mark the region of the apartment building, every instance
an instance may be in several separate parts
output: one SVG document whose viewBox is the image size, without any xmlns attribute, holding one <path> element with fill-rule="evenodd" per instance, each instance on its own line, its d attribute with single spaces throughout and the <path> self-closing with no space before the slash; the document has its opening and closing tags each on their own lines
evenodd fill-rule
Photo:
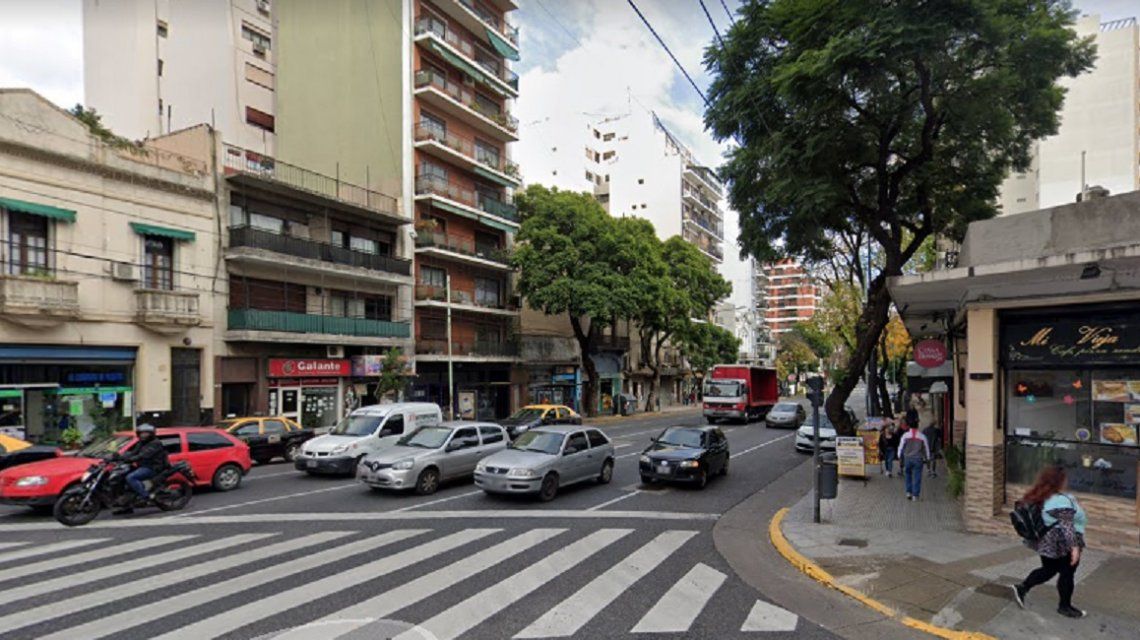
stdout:
<svg viewBox="0 0 1140 640">
<path fill-rule="evenodd" d="M 764 273 L 767 281 L 766 306 L 766 322 L 773 336 L 778 339 L 779 334 L 787 332 L 798 322 L 809 320 L 814 314 L 821 298 L 821 290 L 801 264 L 791 258 L 764 265 Z"/>
<path fill-rule="evenodd" d="M 206 122 L 224 133 L 232 144 L 272 156 L 275 151 L 275 106 L 276 62 L 273 7 L 270 0 L 83 0 L 85 106 L 95 108 L 114 132 L 132 139 L 151 138 Z"/>
<path fill-rule="evenodd" d="M 28 89 L 0 89 L 0 262 L 0 429 L 38 441 L 58 441 L 63 429 L 130 428 L 136 419 L 162 424 L 198 424 L 209 417 L 212 406 L 216 286 L 219 282 L 215 194 L 209 164 L 170 151 L 157 144 L 123 147 L 93 136 L 86 125 Z"/>
<path fill-rule="evenodd" d="M 1086 186 L 1102 186 L 1114 195 L 1140 189 L 1140 28 L 1135 17 L 1102 23 L 1096 14 L 1078 18 L 1075 29 L 1081 37 L 1092 37 L 1097 48 L 1097 57 L 1093 69 L 1075 78 L 1063 78 L 1059 83 L 1067 89 L 1060 117 L 1061 126 L 1057 134 L 1036 143 L 1032 165 L 1026 173 L 1014 173 L 1002 184 L 999 200 L 1003 214 L 1023 213 L 1073 202 Z"/>
</svg>

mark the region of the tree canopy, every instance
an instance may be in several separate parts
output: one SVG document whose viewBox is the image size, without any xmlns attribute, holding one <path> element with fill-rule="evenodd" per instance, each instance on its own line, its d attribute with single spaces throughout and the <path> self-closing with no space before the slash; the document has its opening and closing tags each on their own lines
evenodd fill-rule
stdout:
<svg viewBox="0 0 1140 640">
<path fill-rule="evenodd" d="M 731 332 L 717 325 L 709 323 L 692 323 L 684 330 L 681 344 L 681 348 L 693 371 L 707 371 L 714 365 L 720 363 L 735 363 L 739 356 L 740 340 Z"/>
<path fill-rule="evenodd" d="M 885 280 L 898 275 L 931 235 L 960 236 L 969 222 L 993 216 L 999 185 L 1010 170 L 1028 167 L 1032 142 L 1056 132 L 1064 91 L 1056 81 L 1090 68 L 1095 51 L 1070 28 L 1075 16 L 1067 0 L 959 0 L 883 2 L 879 0 L 746 0 L 738 20 L 721 42 L 711 45 L 704 60 L 713 77 L 705 122 L 720 140 L 736 139 L 721 173 L 728 185 L 730 202 L 741 215 L 741 247 L 763 261 L 789 254 L 811 261 L 822 260 L 836 249 L 836 237 L 865 238 L 881 257 L 881 269 L 869 280 L 868 295 L 854 330 L 856 338 L 846 372 L 827 400 L 827 414 L 843 433 L 852 429 L 842 408 L 887 323 L 890 303 Z"/>
</svg>

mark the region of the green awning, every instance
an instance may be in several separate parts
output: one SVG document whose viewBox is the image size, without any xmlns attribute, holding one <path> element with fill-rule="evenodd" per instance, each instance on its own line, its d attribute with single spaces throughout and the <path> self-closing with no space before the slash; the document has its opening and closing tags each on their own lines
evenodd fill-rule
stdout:
<svg viewBox="0 0 1140 640">
<path fill-rule="evenodd" d="M 478 221 L 487 226 L 509 233 L 517 233 L 518 229 L 516 226 L 503 223 L 496 219 L 478 214 L 471 211 L 436 200 L 432 203 L 434 207 L 470 219 Z"/>
<path fill-rule="evenodd" d="M 39 204 L 8 198 L 0 198 L 0 206 L 9 210 L 28 214 L 42 216 L 69 223 L 73 223 L 76 218 L 76 212 L 73 210 L 64 209 L 52 206 Z"/>
<path fill-rule="evenodd" d="M 490 28 L 487 28 L 486 31 L 488 38 L 493 46 L 499 54 L 513 61 L 519 61 L 520 58 L 516 47 Z"/>
<path fill-rule="evenodd" d="M 164 227 L 144 223 L 130 222 L 130 227 L 137 233 L 141 235 L 157 236 L 170 238 L 182 241 L 194 241 L 196 236 L 194 232 Z"/>
<path fill-rule="evenodd" d="M 429 42 L 429 47 L 436 53 L 452 64 L 460 68 L 477 82 L 487 84 L 484 74 L 472 64 L 463 58 L 456 55 L 434 42 Z"/>
<path fill-rule="evenodd" d="M 506 187 L 516 187 L 519 183 L 507 177 L 498 174 L 477 165 L 473 167 L 475 173 L 487 179 Z"/>
</svg>

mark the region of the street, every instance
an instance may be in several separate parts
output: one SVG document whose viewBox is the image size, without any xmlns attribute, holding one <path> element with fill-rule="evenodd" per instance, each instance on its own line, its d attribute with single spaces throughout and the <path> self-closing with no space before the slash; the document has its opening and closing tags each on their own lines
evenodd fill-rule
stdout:
<svg viewBox="0 0 1140 640">
<path fill-rule="evenodd" d="M 618 449 L 613 481 L 608 485 L 583 484 L 565 489 L 550 503 L 483 495 L 468 480 L 444 486 L 433 496 L 371 492 L 353 479 L 309 477 L 282 463 L 255 467 L 239 490 L 227 493 L 200 491 L 187 510 L 172 516 L 144 510 L 127 517 L 104 516 L 82 529 L 65 529 L 50 518 L 10 507 L 0 513 L 0 638 L 132 638 L 385 637 L 418 624 L 410 638 L 671 637 L 701 638 L 772 637 L 829 638 L 833 635 L 768 602 L 744 583 L 713 547 L 712 529 L 720 515 L 808 459 L 792 451 L 792 432 L 766 429 L 762 423 L 724 426 L 732 453 L 729 476 L 713 480 L 705 490 L 639 484 L 637 458 L 651 436 L 668 424 L 699 424 L 699 415 L 685 414 L 639 417 L 603 427 Z"/>
</svg>

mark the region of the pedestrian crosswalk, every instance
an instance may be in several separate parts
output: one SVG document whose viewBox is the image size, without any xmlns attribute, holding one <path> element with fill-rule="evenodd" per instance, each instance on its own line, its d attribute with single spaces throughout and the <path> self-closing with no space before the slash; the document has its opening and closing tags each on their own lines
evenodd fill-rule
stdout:
<svg viewBox="0 0 1140 640">
<path fill-rule="evenodd" d="M 278 532 L 192 534 L 153 536 L 129 542 L 95 537 L 40 545 L 33 540 L 8 540 L 0 548 L 0 637 L 62 639 L 119 637 L 176 640 L 224 637 L 326 640 L 366 637 L 375 624 L 404 619 L 408 629 L 398 640 L 486 637 L 542 638 L 597 637 L 590 625 L 606 620 L 606 636 L 692 633 L 724 630 L 746 637 L 767 633 L 795 634 L 798 616 L 752 596 L 750 608 L 726 597 L 727 573 L 681 552 L 702 533 L 684 529 L 649 531 L 617 527 L 581 530 L 549 527 L 508 530 L 492 526 L 443 531 L 424 528 L 404 528 L 381 532 L 335 530 L 293 536 Z M 718 596 L 736 603 L 728 612 L 716 605 Z M 531 619 L 520 622 L 518 612 L 525 610 Z"/>
</svg>

